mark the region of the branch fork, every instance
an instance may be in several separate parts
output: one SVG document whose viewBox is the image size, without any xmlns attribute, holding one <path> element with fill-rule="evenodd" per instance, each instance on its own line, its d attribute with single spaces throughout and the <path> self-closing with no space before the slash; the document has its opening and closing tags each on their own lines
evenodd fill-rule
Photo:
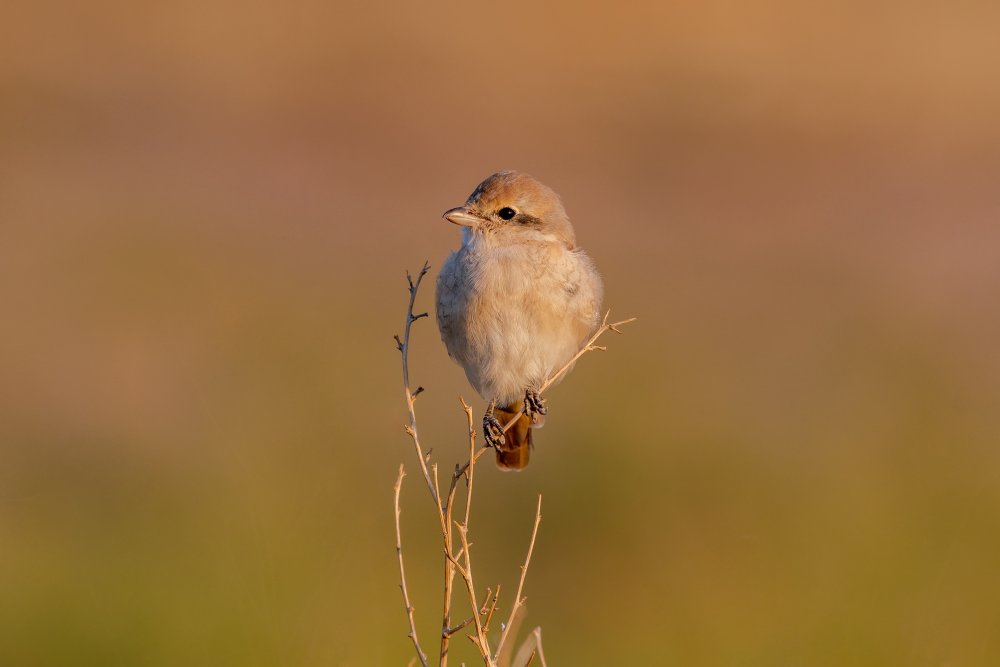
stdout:
<svg viewBox="0 0 1000 667">
<path fill-rule="evenodd" d="M 469 530 L 474 480 L 475 462 L 489 449 L 488 445 L 476 447 L 476 432 L 472 407 L 460 398 L 468 423 L 468 460 L 462 465 L 455 464 L 446 492 L 443 496 L 439 480 L 437 463 L 431 463 L 431 450 L 424 450 L 420 442 L 415 409 L 416 398 L 425 391 L 422 385 L 411 391 L 408 364 L 412 323 L 429 316 L 427 312 L 414 314 L 413 309 L 420 286 L 431 266 L 426 261 L 416 277 L 407 272 L 409 299 L 403 336 L 393 336 L 401 356 L 404 393 L 409 419 L 404 429 L 412 441 L 422 476 L 434 505 L 438 520 L 444 557 L 444 590 L 438 666 L 447 667 L 451 638 L 471 626 L 472 633 L 466 635 L 476 647 L 486 667 L 497 667 L 510 661 L 508 642 L 518 613 L 523 609 L 526 599 L 522 594 L 541 519 L 541 494 L 538 498 L 531 536 L 513 603 L 506 621 L 502 624 L 495 650 L 490 647 L 490 625 L 497 608 L 501 587 L 488 588 L 479 604 L 474 581 Z M 396 548 L 400 577 L 400 586 L 409 628 L 408 637 L 413 644 L 417 661 L 424 667 L 430 664 L 417 635 L 414 608 L 410 600 L 406 581 L 400 529 L 400 492 L 406 472 L 401 463 L 394 489 Z M 622 333 L 619 327 L 632 322 L 634 318 L 608 324 L 609 310 L 597 330 L 572 359 L 543 383 L 538 393 L 543 392 L 561 377 L 586 352 L 607 349 L 595 343 L 607 331 Z M 455 574 L 460 576 L 467 594 L 471 615 L 456 625 L 451 625 Z M 543 667 L 546 662 L 541 647 L 541 630 L 537 627 L 518 653 L 519 667 L 529 667 L 538 656 Z M 462 520 L 453 517 L 459 480 L 466 480 L 465 502 Z M 504 432 L 510 429 L 523 412 L 523 407 L 503 428 Z"/>
</svg>

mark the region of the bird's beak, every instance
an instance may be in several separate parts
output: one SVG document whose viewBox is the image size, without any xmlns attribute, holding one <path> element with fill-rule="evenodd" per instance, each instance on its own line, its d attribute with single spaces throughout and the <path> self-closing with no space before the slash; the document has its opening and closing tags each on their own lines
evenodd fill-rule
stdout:
<svg viewBox="0 0 1000 667">
<path fill-rule="evenodd" d="M 464 206 L 460 206 L 449 210 L 444 213 L 443 217 L 454 224 L 466 227 L 476 228 L 483 222 L 482 218 L 470 212 L 468 208 Z"/>
</svg>

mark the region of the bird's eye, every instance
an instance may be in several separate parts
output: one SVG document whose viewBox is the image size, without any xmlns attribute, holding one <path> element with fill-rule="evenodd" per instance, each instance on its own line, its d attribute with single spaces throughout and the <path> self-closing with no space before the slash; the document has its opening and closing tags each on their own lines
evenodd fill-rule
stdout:
<svg viewBox="0 0 1000 667">
<path fill-rule="evenodd" d="M 508 207 L 504 207 L 498 211 L 498 215 L 501 219 L 506 220 L 510 220 L 514 218 L 517 213 L 513 208 Z"/>
</svg>

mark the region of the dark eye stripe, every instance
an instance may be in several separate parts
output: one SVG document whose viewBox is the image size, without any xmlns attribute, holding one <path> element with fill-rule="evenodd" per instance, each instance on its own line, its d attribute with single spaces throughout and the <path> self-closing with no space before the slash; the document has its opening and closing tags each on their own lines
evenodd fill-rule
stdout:
<svg viewBox="0 0 1000 667">
<path fill-rule="evenodd" d="M 540 219 L 530 215 L 524 213 L 520 213 L 515 217 L 514 221 L 521 225 L 540 225 L 541 221 Z"/>
</svg>

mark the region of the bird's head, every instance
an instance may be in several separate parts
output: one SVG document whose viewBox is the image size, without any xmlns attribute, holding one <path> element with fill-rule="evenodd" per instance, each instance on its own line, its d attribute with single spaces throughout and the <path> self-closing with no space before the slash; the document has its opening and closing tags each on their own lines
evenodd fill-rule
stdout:
<svg viewBox="0 0 1000 667">
<path fill-rule="evenodd" d="M 477 186 L 464 205 L 446 211 L 442 217 L 469 230 L 466 234 L 482 234 L 503 242 L 514 242 L 531 239 L 560 242 L 571 248 L 575 247 L 575 235 L 571 224 L 559 197 L 554 191 L 531 176 L 513 171 L 501 171 L 490 176 Z"/>
</svg>

